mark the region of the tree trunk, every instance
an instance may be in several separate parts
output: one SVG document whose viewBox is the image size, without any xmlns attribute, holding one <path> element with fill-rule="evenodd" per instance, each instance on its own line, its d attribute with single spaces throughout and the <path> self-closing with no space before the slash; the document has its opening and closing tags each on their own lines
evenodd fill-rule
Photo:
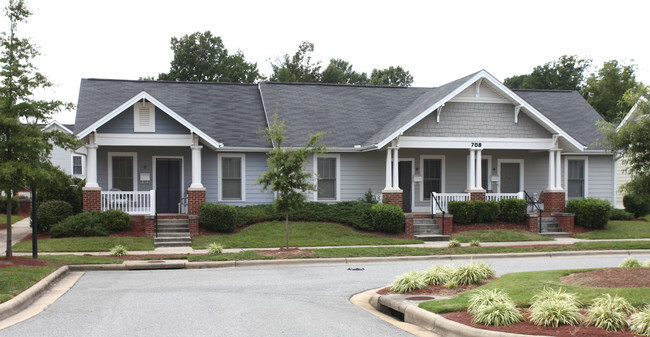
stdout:
<svg viewBox="0 0 650 337">
<path fill-rule="evenodd" d="M 286 211 L 285 214 L 285 220 L 286 218 L 285 227 L 285 233 L 286 249 L 289 249 L 289 232 L 288 215 L 288 211 Z"/>
<path fill-rule="evenodd" d="M 11 229 L 12 227 L 11 222 L 12 204 L 12 200 L 10 191 L 6 191 L 7 199 L 7 203 L 6 212 L 7 210 L 6 219 L 7 228 L 6 233 L 7 236 L 6 241 L 6 257 L 10 258 L 11 256 L 12 258 L 12 233 Z"/>
</svg>

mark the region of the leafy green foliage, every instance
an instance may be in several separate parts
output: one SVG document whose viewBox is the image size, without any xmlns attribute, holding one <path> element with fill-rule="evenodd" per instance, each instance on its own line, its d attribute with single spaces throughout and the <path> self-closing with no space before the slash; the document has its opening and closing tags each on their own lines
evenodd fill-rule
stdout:
<svg viewBox="0 0 650 337">
<path fill-rule="evenodd" d="M 480 240 L 471 240 L 470 242 L 470 246 L 473 247 L 480 247 Z"/>
<path fill-rule="evenodd" d="M 439 285 L 446 284 L 452 277 L 456 269 L 456 267 L 452 265 L 435 265 L 428 269 L 425 273 L 424 277 L 427 284 L 434 285 Z"/>
<path fill-rule="evenodd" d="M 73 215 L 73 208 L 68 202 L 64 201 L 56 200 L 44 202 L 39 204 L 37 211 L 38 217 L 38 231 L 42 233 L 43 232 L 49 232 L 50 228 L 54 225 L 66 218 Z"/>
<path fill-rule="evenodd" d="M 424 288 L 428 285 L 425 279 L 425 273 L 418 271 L 412 271 L 401 275 L 397 277 L 391 286 L 391 291 L 398 293 L 403 293 Z"/>
<path fill-rule="evenodd" d="M 610 215 L 609 220 L 633 220 L 635 215 L 624 210 L 616 208 L 612 208 L 610 211 Z"/>
<path fill-rule="evenodd" d="M 494 270 L 487 264 L 483 262 L 464 264 L 457 267 L 451 277 L 455 281 L 460 285 L 478 284 L 494 276 Z"/>
<path fill-rule="evenodd" d="M 539 302 L 549 300 L 555 300 L 567 302 L 575 306 L 580 306 L 581 304 L 576 294 L 566 292 L 563 288 L 559 288 L 556 290 L 552 288 L 544 288 L 542 291 L 533 296 L 532 300 L 535 302 Z"/>
<path fill-rule="evenodd" d="M 252 83 L 263 78 L 258 71 L 256 63 L 246 62 L 243 52 L 238 51 L 234 54 L 229 54 L 223 43 L 221 37 L 212 35 L 211 31 L 197 32 L 179 37 L 171 37 L 171 48 L 175 55 L 171 62 L 169 73 L 160 73 L 157 80 L 209 82 L 221 82 Z"/>
<path fill-rule="evenodd" d="M 131 228 L 130 217 L 129 215 L 118 210 L 112 210 L 103 212 L 94 211 L 83 213 L 68 217 L 51 227 L 49 233 L 54 238 L 81 236 L 87 237 L 92 236 L 105 236 L 111 233 L 128 230 Z"/>
<path fill-rule="evenodd" d="M 566 212 L 575 214 L 575 224 L 588 228 L 598 229 L 603 228 L 608 224 L 609 217 L 611 206 L 608 201 L 594 198 L 584 198 L 580 199 L 572 199 L 567 202 Z"/>
<path fill-rule="evenodd" d="M 450 201 L 448 204 L 448 212 L 454 216 L 453 219 L 454 223 L 461 224 L 466 224 L 470 223 L 474 220 L 475 216 L 475 210 L 473 201 Z"/>
<path fill-rule="evenodd" d="M 321 67 L 319 62 L 312 63 L 312 59 L 310 53 L 313 53 L 314 49 L 314 44 L 307 41 L 302 41 L 296 53 L 292 56 L 286 54 L 275 62 L 271 64 L 273 71 L 270 77 L 270 81 L 283 82 L 298 82 L 309 83 L 320 82 L 321 77 L 320 70 Z"/>
<path fill-rule="evenodd" d="M 623 199 L 623 203 L 625 208 L 625 211 L 633 214 L 634 218 L 639 218 L 645 216 L 650 210 L 650 201 L 646 200 L 642 198 L 631 195 L 625 195 Z"/>
<path fill-rule="evenodd" d="M 556 299 L 548 299 L 546 300 L 534 302 L 531 308 L 531 314 L 530 318 L 534 325 L 547 326 L 557 327 L 560 325 L 578 325 L 580 322 L 580 315 L 579 308 L 569 302 Z"/>
<path fill-rule="evenodd" d="M 459 241 L 455 239 L 450 239 L 448 243 L 448 247 L 450 248 L 454 248 L 462 246 L 461 245 L 460 241 Z"/>
<path fill-rule="evenodd" d="M 499 217 L 502 221 L 507 222 L 521 222 L 525 220 L 527 215 L 526 209 L 527 205 L 525 200 L 519 199 L 501 199 L 499 202 Z"/>
<path fill-rule="evenodd" d="M 540 89 L 563 90 L 581 90 L 585 79 L 585 73 L 591 64 L 591 60 L 587 59 L 580 59 L 574 55 L 561 55 L 558 60 L 550 62 L 540 66 L 536 66 L 531 74 L 518 75 L 504 79 L 504 84 L 511 89 Z"/>
<path fill-rule="evenodd" d="M 630 318 L 631 318 L 630 322 L 630 329 L 635 333 L 646 336 L 650 336 L 650 305 L 646 305 L 643 309 L 637 313 L 633 314 Z"/>
<path fill-rule="evenodd" d="M 126 256 L 128 255 L 128 251 L 125 246 L 121 245 L 115 245 L 110 251 L 110 255 L 113 256 Z"/>
<path fill-rule="evenodd" d="M 599 112 L 607 122 L 615 122 L 620 119 L 619 112 L 626 112 L 630 110 L 634 104 L 621 99 L 628 90 L 633 89 L 638 85 L 635 74 L 636 66 L 635 64 L 628 65 L 622 64 L 615 60 L 605 61 L 602 67 L 590 75 L 586 80 L 586 85 L 583 91 L 583 95 L 593 108 Z"/>
<path fill-rule="evenodd" d="M 411 85 L 413 81 L 413 77 L 410 72 L 406 70 L 399 66 L 391 66 L 384 69 L 375 69 L 371 72 L 370 83 L 374 85 L 396 86 L 407 87 Z"/>
<path fill-rule="evenodd" d="M 103 227 L 107 229 L 110 233 L 117 232 L 126 231 L 131 229 L 131 220 L 130 215 L 126 213 L 119 210 L 108 210 L 100 213 L 101 222 Z"/>
<path fill-rule="evenodd" d="M 359 198 L 359 201 L 364 202 L 370 204 L 376 204 L 380 201 L 379 197 L 374 194 L 373 193 L 370 187 L 366 193 L 365 192 L 362 198 Z"/>
<path fill-rule="evenodd" d="M 223 204 L 202 203 L 200 207 L 200 222 L 203 227 L 216 232 L 233 232 L 236 226 L 237 216 L 237 211 L 235 206 Z"/>
<path fill-rule="evenodd" d="M 371 206 L 370 215 L 375 230 L 387 233 L 401 233 L 404 229 L 405 220 L 403 211 L 400 206 L 385 204 L 375 204 Z"/>
<path fill-rule="evenodd" d="M 54 200 L 60 200 L 65 201 L 71 204 L 73 209 L 73 214 L 81 213 L 83 209 L 83 193 L 82 189 L 85 184 L 85 180 L 67 175 L 64 172 L 57 169 L 55 172 L 47 182 L 42 184 L 38 190 L 37 197 L 37 203 Z"/>
<path fill-rule="evenodd" d="M 207 251 L 209 255 L 216 255 L 221 254 L 223 249 L 220 243 L 213 242 L 209 244 L 207 248 Z"/>
<path fill-rule="evenodd" d="M 7 197 L 5 196 L 0 196 L 0 214 L 7 214 Z M 11 214 L 17 214 L 19 201 L 17 197 L 12 197 L 11 200 Z"/>
<path fill-rule="evenodd" d="M 627 258 L 618 266 L 621 268 L 642 268 L 643 266 L 641 262 L 638 259 L 634 258 Z"/>
<path fill-rule="evenodd" d="M 494 222 L 498 218 L 499 212 L 499 203 L 496 201 L 486 201 L 478 200 L 474 202 L 474 221 L 478 223 L 487 223 Z"/>
<path fill-rule="evenodd" d="M 477 291 L 470 296 L 468 302 L 467 311 L 472 315 L 479 311 L 481 307 L 482 307 L 491 303 L 502 302 L 508 302 L 510 299 L 508 295 L 503 290 L 499 289 L 483 289 Z"/>
<path fill-rule="evenodd" d="M 322 73 L 321 80 L 322 78 L 322 83 L 349 84 L 367 84 L 369 81 L 367 73 L 358 73 L 352 69 L 352 65 L 348 62 L 341 59 L 332 58 L 328 66 Z"/>
<path fill-rule="evenodd" d="M 609 294 L 605 294 L 604 296 L 594 299 L 587 313 L 587 318 L 588 324 L 610 331 L 619 331 L 624 330 L 627 325 L 627 316 L 635 312 L 635 309 L 625 298 L 617 296 L 612 296 Z"/>
<path fill-rule="evenodd" d="M 523 320 L 523 316 L 518 311 L 514 303 L 507 294 L 496 289 L 492 291 L 478 292 L 470 298 L 470 302 L 469 311 L 473 318 L 472 322 L 476 324 L 491 325 L 497 326 L 514 324 Z"/>
</svg>

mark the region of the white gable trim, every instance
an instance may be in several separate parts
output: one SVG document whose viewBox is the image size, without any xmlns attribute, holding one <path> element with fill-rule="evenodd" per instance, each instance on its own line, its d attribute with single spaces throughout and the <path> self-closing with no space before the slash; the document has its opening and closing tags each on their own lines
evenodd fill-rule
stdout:
<svg viewBox="0 0 650 337">
<path fill-rule="evenodd" d="M 620 129 L 621 126 L 627 123 L 631 116 L 635 114 L 637 109 L 638 105 L 641 101 L 646 102 L 647 102 L 647 99 L 645 97 L 641 96 L 639 99 L 626 115 L 624 118 L 617 127 L 616 130 Z"/>
<path fill-rule="evenodd" d="M 127 101 L 79 133 L 77 137 L 82 138 L 88 135 L 118 115 L 137 102 L 146 99 L 181 124 L 197 135 L 214 149 L 223 147 L 223 144 L 210 137 L 168 107 L 163 104 L 145 91 L 143 91 Z"/>
<path fill-rule="evenodd" d="M 44 127 L 43 130 L 47 130 L 53 126 L 55 126 L 55 125 L 60 128 L 65 132 L 69 134 L 73 134 L 73 132 L 69 129 L 57 121 L 55 120 L 51 122 Z"/>
<path fill-rule="evenodd" d="M 532 117 L 556 134 L 561 136 L 578 149 L 582 151 L 587 148 L 572 137 L 562 129 L 551 121 L 545 116 L 500 82 L 485 70 L 481 70 L 472 77 L 449 94 L 425 110 L 416 117 L 404 125 L 388 137 L 377 144 L 376 147 L 380 149 L 402 134 L 407 130 L 430 114 L 444 104 L 449 101 L 479 80 L 485 79 L 498 90 L 502 91 L 506 95 L 510 102 L 516 106 L 521 106 L 530 113 Z"/>
</svg>

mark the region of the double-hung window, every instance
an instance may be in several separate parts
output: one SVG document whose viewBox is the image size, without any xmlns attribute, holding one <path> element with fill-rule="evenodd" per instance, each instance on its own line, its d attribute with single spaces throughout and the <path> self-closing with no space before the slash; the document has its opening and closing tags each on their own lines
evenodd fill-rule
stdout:
<svg viewBox="0 0 650 337">
<path fill-rule="evenodd" d="M 567 188 L 568 198 L 581 198 L 586 197 L 586 161 L 583 159 L 567 159 Z"/>
<path fill-rule="evenodd" d="M 434 158 L 436 159 L 430 159 L 426 158 L 422 160 L 423 191 L 423 199 L 430 199 L 432 192 L 442 193 L 442 159 Z"/>
<path fill-rule="evenodd" d="M 219 192 L 220 200 L 226 201 L 230 200 L 245 201 L 245 159 L 244 155 L 235 155 L 227 154 L 219 157 L 219 169 L 220 185 Z"/>
<path fill-rule="evenodd" d="M 73 155 L 72 158 L 72 174 L 75 175 L 83 175 L 82 160 L 82 156 L 77 155 Z"/>
<path fill-rule="evenodd" d="M 321 156 L 316 156 L 314 169 L 317 176 L 317 183 L 316 200 L 339 200 L 339 179 L 340 175 L 339 168 L 339 163 L 340 157 L 337 155 L 325 155 Z"/>
</svg>

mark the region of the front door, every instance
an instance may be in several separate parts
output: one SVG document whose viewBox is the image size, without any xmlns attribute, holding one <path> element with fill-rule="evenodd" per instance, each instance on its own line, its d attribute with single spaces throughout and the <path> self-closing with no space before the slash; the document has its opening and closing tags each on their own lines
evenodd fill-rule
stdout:
<svg viewBox="0 0 650 337">
<path fill-rule="evenodd" d="M 500 171 L 501 188 L 500 189 L 501 193 L 517 193 L 521 191 L 520 182 L 520 163 L 501 163 L 501 173 Z"/>
<path fill-rule="evenodd" d="M 402 204 L 402 208 L 404 212 L 411 212 L 412 210 L 412 172 L 412 161 L 399 161 L 399 188 L 403 190 L 402 197 L 403 200 Z"/>
<path fill-rule="evenodd" d="M 178 213 L 178 203 L 180 202 L 181 194 L 181 159 L 163 158 L 156 158 L 156 209 L 157 213 Z"/>
</svg>

